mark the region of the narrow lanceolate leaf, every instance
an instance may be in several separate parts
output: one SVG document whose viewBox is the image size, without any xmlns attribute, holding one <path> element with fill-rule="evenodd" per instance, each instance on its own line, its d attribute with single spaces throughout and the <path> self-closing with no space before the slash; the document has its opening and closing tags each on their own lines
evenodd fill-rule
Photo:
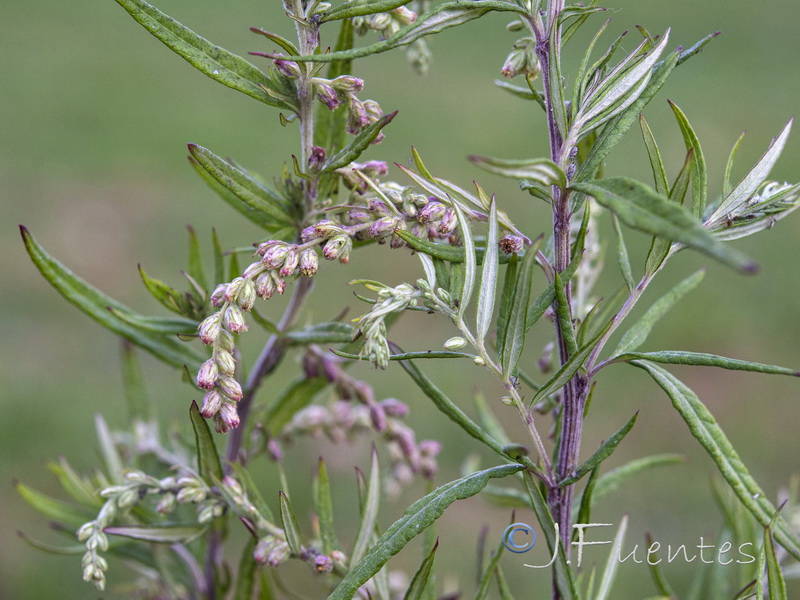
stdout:
<svg viewBox="0 0 800 600">
<path fill-rule="evenodd" d="M 600 465 L 604 460 L 610 456 L 631 430 L 638 416 L 638 410 L 629 421 L 608 439 L 604 441 L 598 449 L 582 464 L 576 469 L 574 473 L 558 483 L 560 487 L 573 484 Z"/>
<path fill-rule="evenodd" d="M 366 490 L 361 519 L 350 559 L 350 564 L 355 566 L 365 555 L 375 532 L 380 503 L 380 497 L 381 493 L 379 464 L 377 450 L 373 444 L 371 455 L 371 468 Z"/>
<path fill-rule="evenodd" d="M 614 68 L 608 74 L 603 80 L 599 82 L 594 90 L 586 95 L 574 119 L 573 130 L 584 134 L 611 119 L 633 104 L 645 91 L 653 73 L 653 68 L 664 49 L 669 38 L 670 29 L 666 30 L 660 41 L 650 52 L 642 56 L 640 51 L 650 40 L 645 40 Z"/>
<path fill-rule="evenodd" d="M 644 343 L 653 327 L 670 309 L 701 282 L 705 274 L 705 270 L 701 269 L 680 282 L 651 306 L 641 318 L 626 331 L 613 353 L 616 356 L 634 351 Z"/>
<path fill-rule="evenodd" d="M 388 360 L 393 361 L 403 361 L 421 359 L 439 359 L 462 358 L 468 358 L 472 359 L 476 356 L 474 354 L 446 351 L 418 351 L 416 352 L 408 352 L 393 354 L 389 354 Z M 357 354 L 331 349 L 332 353 L 338 356 L 352 360 L 369 360 L 369 357 Z"/>
<path fill-rule="evenodd" d="M 247 468 L 239 462 L 231 462 L 230 465 L 237 481 L 241 484 L 248 499 L 256 508 L 260 515 L 270 522 L 274 521 L 272 511 L 260 491 Z"/>
<path fill-rule="evenodd" d="M 425 36 L 435 34 L 452 27 L 458 26 L 478 18 L 491 11 L 512 12 L 525 13 L 520 7 L 511 3 L 492 0 L 474 0 L 467 2 L 456 0 L 438 5 L 431 10 L 417 17 L 415 22 L 403 27 L 387 39 L 364 47 L 341 52 L 296 57 L 292 59 L 301 62 L 305 61 L 326 62 L 363 57 L 387 51 L 397 47 L 407 45 Z"/>
<path fill-rule="evenodd" d="M 621 561 L 617 558 L 621 556 L 622 546 L 627 528 L 628 520 L 628 516 L 624 515 L 621 520 L 617 532 L 613 541 L 601 579 L 600 585 L 597 593 L 594 597 L 595 600 L 606 600 L 611 597 L 611 591 Z"/>
<path fill-rule="evenodd" d="M 63 489 L 76 501 L 83 506 L 99 510 L 103 506 L 104 500 L 91 482 L 77 473 L 69 464 L 64 457 L 60 457 L 58 463 L 50 462 L 46 465 L 49 471 L 55 475 Z"/>
<path fill-rule="evenodd" d="M 353 341 L 356 331 L 352 324 L 333 321 L 335 322 L 324 322 L 314 324 L 299 330 L 289 332 L 284 334 L 284 338 L 292 345 L 301 345 L 313 343 L 322 344 L 348 343 Z"/>
<path fill-rule="evenodd" d="M 114 438 L 104 418 L 99 414 L 95 414 L 95 430 L 98 441 L 100 454 L 109 478 L 114 484 L 121 484 L 123 481 L 122 477 L 124 468 L 123 465 L 123 460 Z"/>
<path fill-rule="evenodd" d="M 401 518 L 391 525 L 370 549 L 368 553 L 353 567 L 329 596 L 327 600 L 351 600 L 360 586 L 370 579 L 396 554 L 412 539 L 434 523 L 444 512 L 447 507 L 457 500 L 468 498 L 477 494 L 486 486 L 490 479 L 506 477 L 520 471 L 523 467 L 519 465 L 502 465 L 473 473 L 444 485 L 418 500 L 408 507 Z"/>
<path fill-rule="evenodd" d="M 333 516 L 332 501 L 329 478 L 326 465 L 323 459 L 320 456 L 314 487 L 314 506 L 319 522 L 320 537 L 322 544 L 322 552 L 327 555 L 330 555 L 331 551 L 339 549 L 333 525 Z"/>
<path fill-rule="evenodd" d="M 530 404 L 532 405 L 545 398 L 562 388 L 578 371 L 583 365 L 600 340 L 608 330 L 612 323 L 610 320 L 591 340 L 571 355 L 568 361 L 564 363 L 560 369 L 555 373 L 551 379 L 541 386 L 532 399 Z"/>
<path fill-rule="evenodd" d="M 498 338 L 499 356 L 504 378 L 508 379 L 514 372 L 521 356 L 529 328 L 527 323 L 534 268 L 536 264 L 536 254 L 541 238 L 529 250 L 522 262 L 511 296 L 508 301 L 509 307 L 507 315 L 503 320 L 503 330 L 501 336 L 500 321 L 498 321 Z M 502 300 L 506 301 L 505 295 Z"/>
<path fill-rule="evenodd" d="M 626 286 L 629 291 L 633 291 L 635 285 L 627 249 L 620 224 L 614 213 L 612 213 L 612 222 L 617 241 L 617 261 Z"/>
<path fill-rule="evenodd" d="M 193 400 L 190 410 L 190 417 L 195 436 L 196 449 L 197 453 L 198 471 L 201 476 L 208 485 L 212 486 L 223 477 L 223 471 L 215 443 L 207 422 L 200 413 L 197 403 Z"/>
<path fill-rule="evenodd" d="M 722 197 L 725 198 L 729 195 L 732 189 L 731 179 L 731 175 L 735 157 L 742 142 L 745 136 L 745 132 L 743 132 L 736 141 L 729 155 L 724 173 L 723 180 Z"/>
<path fill-rule="evenodd" d="M 735 214 L 737 210 L 743 207 L 754 194 L 769 174 L 784 148 L 790 132 L 793 120 L 790 120 L 779 134 L 772 142 L 765 153 L 758 162 L 729 194 L 725 198 L 709 219 L 708 223 L 723 222 L 729 214 Z"/>
<path fill-rule="evenodd" d="M 475 246 L 470 226 L 463 212 L 457 205 L 452 205 L 457 215 L 465 252 L 465 270 L 464 274 L 463 287 L 460 292 L 458 314 L 459 320 L 462 320 L 472 295 L 472 291 L 475 283 L 476 275 L 476 269 Z"/>
<path fill-rule="evenodd" d="M 330 172 L 337 169 L 345 167 L 360 157 L 360 156 L 378 136 L 383 128 L 390 123 L 397 114 L 397 110 L 393 112 L 386 114 L 373 123 L 361 130 L 351 143 L 335 154 L 327 159 L 321 168 L 321 172 Z"/>
<path fill-rule="evenodd" d="M 655 188 L 658 193 L 665 196 L 669 195 L 669 186 L 667 177 L 660 151 L 650 128 L 643 115 L 639 115 L 639 122 L 654 178 Z"/>
<path fill-rule="evenodd" d="M 580 166 L 573 180 L 577 182 L 581 182 L 593 178 L 612 148 L 619 142 L 638 117 L 644 108 L 665 83 L 667 78 L 679 61 L 681 51 L 675 50 L 666 59 L 653 68 L 653 72 L 648 84 L 635 102 L 609 122 L 604 127 L 586 159 Z"/>
<path fill-rule="evenodd" d="M 256 211 L 266 214 L 272 219 L 270 226 L 278 227 L 290 225 L 292 221 L 291 216 L 287 212 L 286 207 L 278 194 L 245 172 L 201 146 L 189 143 L 188 147 L 192 156 L 202 168 L 221 185 L 231 192 L 241 201 Z"/>
<path fill-rule="evenodd" d="M 288 497 L 282 490 L 279 493 L 279 502 L 281 523 L 286 536 L 286 541 L 293 555 L 298 556 L 302 553 L 302 539 L 298 522 Z"/>
<path fill-rule="evenodd" d="M 254 553 L 256 545 L 258 541 L 255 537 L 251 536 L 246 544 L 244 544 L 238 570 L 238 574 L 235 591 L 232 600 L 252 600 L 256 586 L 256 572 L 258 565 L 255 559 Z"/>
<path fill-rule="evenodd" d="M 692 214 L 698 219 L 702 219 L 705 212 L 708 181 L 707 168 L 701 146 L 696 134 L 685 115 L 677 105 L 668 100 L 680 127 L 687 150 L 692 152 L 692 171 L 691 175 L 692 185 Z"/>
<path fill-rule="evenodd" d="M 578 348 L 573 325 L 571 307 L 566 294 L 566 287 L 568 280 L 563 280 L 557 271 L 554 275 L 553 283 L 555 295 L 555 310 L 559 325 L 560 334 L 564 337 L 565 342 L 569 356 L 573 356 L 577 352 Z"/>
<path fill-rule="evenodd" d="M 132 344 L 127 341 L 122 341 L 122 365 L 123 387 L 129 416 L 132 421 L 146 422 L 151 420 L 153 411 L 143 383 L 145 381 L 137 354 Z"/>
<path fill-rule="evenodd" d="M 658 455 L 653 455 L 633 460 L 609 471 L 598 478 L 594 493 L 594 499 L 603 497 L 611 493 L 633 476 L 640 473 L 651 469 L 655 467 L 682 463 L 687 461 L 684 456 L 676 454 L 660 454 Z"/>
<path fill-rule="evenodd" d="M 196 525 L 131 525 L 127 526 L 113 526 L 104 528 L 103 532 L 113 535 L 134 539 L 158 543 L 167 543 L 171 544 L 184 542 L 197 536 L 203 532 L 203 527 Z"/>
<path fill-rule="evenodd" d="M 777 557 L 770 527 L 766 527 L 764 535 L 765 556 L 769 595 L 770 600 L 788 600 L 786 586 L 781 566 Z"/>
<path fill-rule="evenodd" d="M 664 238 L 654 237 L 645 263 L 645 275 L 650 276 L 654 274 L 659 270 L 669 254 L 672 245 L 672 241 Z M 691 169 L 693 150 L 689 149 L 686 159 L 682 168 L 668 195 L 670 200 L 677 204 L 682 205 L 686 196 L 691 178 Z"/>
<path fill-rule="evenodd" d="M 420 371 L 412 361 L 402 361 L 401 365 L 427 397 L 431 399 L 438 410 L 443 413 L 471 436 L 485 444 L 501 456 L 507 457 L 502 445 L 474 422 L 424 374 Z M 395 352 L 400 349 L 391 344 Z"/>
<path fill-rule="evenodd" d="M 618 215 L 621 221 L 630 227 L 689 246 L 745 273 L 754 273 L 757 269 L 757 265 L 741 253 L 727 246 L 713 237 L 692 214 L 683 207 L 673 203 L 644 184 L 628 178 L 618 177 L 596 181 L 591 183 L 578 183 L 571 186 L 575 190 L 594 197 L 598 202 Z"/>
<path fill-rule="evenodd" d="M 408 4 L 408 0 L 351 0 L 350 2 L 336 6 L 330 9 L 322 14 L 321 22 L 326 22 L 339 19 L 345 19 L 390 11 L 403 5 Z"/>
<path fill-rule="evenodd" d="M 468 158 L 472 163 L 488 172 L 508 178 L 525 180 L 538 183 L 544 186 L 557 185 L 562 188 L 566 186 L 566 177 L 562 169 L 551 160 L 546 158 L 511 160 L 472 155 Z"/>
<path fill-rule="evenodd" d="M 436 260 L 440 260 L 452 263 L 464 263 L 466 256 L 465 248 L 453 246 L 443 243 L 436 243 L 416 237 L 408 231 L 396 229 L 395 234 L 406 242 L 412 249 L 425 254 Z M 476 264 L 483 264 L 483 260 L 486 253 L 486 247 L 475 247 Z M 497 261 L 501 264 L 507 264 L 515 255 L 500 254 Z M 451 287 L 453 291 L 457 291 L 457 287 L 452 285 L 451 280 Z"/>
<path fill-rule="evenodd" d="M 199 322 L 193 319 L 177 317 L 146 316 L 133 313 L 128 313 L 109 307 L 109 311 L 116 317 L 122 321 L 140 330 L 164 335 L 171 336 L 178 334 L 191 335 L 196 335 L 197 329 Z"/>
<path fill-rule="evenodd" d="M 434 561 L 436 551 L 438 547 L 438 537 L 431 550 L 423 560 L 413 577 L 402 600 L 424 600 L 425 596 L 426 588 L 428 584 Z"/>
<path fill-rule="evenodd" d="M 489 216 L 489 228 L 487 240 L 486 254 L 484 258 L 480 290 L 477 305 L 476 328 L 476 337 L 479 344 L 483 345 L 486 336 L 490 328 L 494 311 L 498 273 L 498 256 L 499 252 L 498 239 L 498 227 L 496 201 L 492 198 Z"/>
<path fill-rule="evenodd" d="M 272 95 L 282 92 L 275 82 L 255 66 L 243 58 L 213 44 L 195 33 L 183 25 L 142 0 L 116 0 L 138 22 L 153 35 L 197 69 L 216 81 L 272 106 L 296 111 L 295 103 L 296 99 L 284 95 L 279 99 Z"/>
<path fill-rule="evenodd" d="M 525 332 L 529 331 L 530 329 L 554 302 L 556 297 L 555 287 L 554 283 L 550 283 L 528 308 L 526 317 Z M 571 261 L 569 266 L 559 276 L 562 282 L 571 280 L 580 262 L 580 256 L 577 257 Z"/>
<path fill-rule="evenodd" d="M 549 508 L 540 490 L 538 481 L 528 471 L 524 475 L 524 482 L 530 498 L 531 506 L 542 529 L 551 556 L 557 556 L 553 566 L 555 583 L 560 595 L 563 600 L 578 600 L 579 597 L 571 568 L 567 563 L 561 536 L 563 532 L 556 534 L 557 528 Z"/>
<path fill-rule="evenodd" d="M 64 298 L 101 325 L 131 342 L 143 348 L 166 363 L 180 368 L 186 365 L 191 369 L 197 369 L 204 359 L 201 355 L 175 338 L 137 328 L 119 318 L 109 311 L 109 307 L 130 315 L 135 315 L 134 311 L 123 304 L 109 297 L 74 274 L 42 248 L 25 227 L 19 226 L 27 250 L 33 262 L 45 278 Z"/>
<path fill-rule="evenodd" d="M 187 226 L 189 234 L 189 264 L 187 272 L 204 290 L 208 288 L 203 267 L 203 263 L 199 239 L 193 227 Z"/>
<path fill-rule="evenodd" d="M 52 498 L 33 489 L 19 482 L 13 482 L 16 490 L 28 504 L 51 520 L 71 526 L 78 527 L 95 518 L 96 514 L 89 510 Z"/>
<path fill-rule="evenodd" d="M 548 107 L 552 113 L 553 119 L 561 136 L 565 136 L 568 128 L 568 120 L 564 96 L 563 83 L 560 60 L 561 53 L 557 51 L 549 53 L 549 59 L 548 64 L 543 67 L 548 70 L 549 78 L 551 85 L 551 99 Z M 561 29 L 556 26 L 550 26 L 550 37 L 549 42 L 551 48 L 558 48 L 558 41 L 557 37 Z"/>
<path fill-rule="evenodd" d="M 486 565 L 481 576 L 479 587 L 475 595 L 475 600 L 487 600 L 489 597 L 489 593 L 491 582 L 495 575 L 501 557 L 505 548 L 504 543 L 501 543 L 495 552 L 492 554 L 490 559 Z"/>
<path fill-rule="evenodd" d="M 704 448 L 741 502 L 763 526 L 768 527 L 775 517 L 776 507 L 768 500 L 767 496 L 750 474 L 728 439 L 711 414 L 691 389 L 661 367 L 646 361 L 634 361 L 630 363 L 647 371 L 670 398 L 674 407 L 685 421 L 693 435 Z M 774 538 L 794 557 L 800 560 L 800 542 L 783 519 L 779 518 L 774 522 Z"/>
<path fill-rule="evenodd" d="M 794 369 L 735 359 L 711 354 L 680 351 L 660 351 L 644 353 L 628 352 L 614 357 L 614 361 L 646 360 L 657 363 L 666 364 L 680 364 L 698 366 L 711 366 L 734 370 L 749 371 L 770 374 L 786 375 L 800 377 L 800 371 Z"/>
</svg>

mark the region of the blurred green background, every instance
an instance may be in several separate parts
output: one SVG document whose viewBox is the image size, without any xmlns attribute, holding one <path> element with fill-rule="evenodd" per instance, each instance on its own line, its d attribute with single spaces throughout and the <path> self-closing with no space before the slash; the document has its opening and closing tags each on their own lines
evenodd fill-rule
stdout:
<svg viewBox="0 0 800 600">
<path fill-rule="evenodd" d="M 0 598 L 127 598 L 112 565 L 110 593 L 99 594 L 80 580 L 79 558 L 42 555 L 14 536 L 17 529 L 49 542 L 60 538 L 13 492 L 13 478 L 54 494 L 59 492 L 44 463 L 64 454 L 76 468 L 89 471 L 97 461 L 92 415 L 101 412 L 113 426 L 126 422 L 119 377 L 119 341 L 61 299 L 39 275 L 26 256 L 15 225 L 24 223 L 47 249 L 91 283 L 142 312 L 160 312 L 137 278 L 137 262 L 152 275 L 178 284 L 185 257 L 185 224 L 193 224 L 208 246 L 210 228 L 215 226 L 227 248 L 252 243 L 261 234 L 218 201 L 185 163 L 185 142 L 196 142 L 271 177 L 297 148 L 295 127 L 281 128 L 275 112 L 200 75 L 150 36 L 111 0 L 0 2 L 0 168 L 1 376 L 0 463 Z M 646 112 L 673 178 L 684 154 L 683 143 L 665 100 L 677 102 L 695 125 L 709 163 L 711 194 L 718 193 L 727 152 L 743 129 L 750 132 L 741 148 L 734 176 L 740 178 L 799 105 L 800 5 L 789 1 L 617 0 L 608 14 L 614 18 L 604 42 L 639 23 L 656 33 L 672 25 L 670 46 L 688 46 L 711 31 L 724 31 L 703 53 L 678 70 Z M 463 158 L 472 153 L 504 157 L 544 156 L 546 147 L 541 110 L 492 87 L 515 35 L 504 31 L 505 17 L 494 15 L 431 40 L 435 63 L 426 79 L 412 74 L 401 51 L 358 61 L 355 73 L 368 81 L 363 97 L 376 98 L 386 111 L 400 109 L 383 145 L 371 149 L 368 157 L 404 163 L 415 145 L 433 172 L 466 186 L 477 177 L 530 235 L 547 230 L 547 212 L 508 183 L 476 171 Z M 800 367 L 800 279 L 796 274 L 800 217 L 790 217 L 769 232 L 736 244 L 763 264 L 760 274 L 748 278 L 687 252 L 676 258 L 648 295 L 650 301 L 698 267 L 709 264 L 705 283 L 654 330 L 646 349 L 687 349 Z M 617 523 L 624 512 L 631 516 L 628 547 L 641 542 L 646 529 L 662 542 L 694 544 L 717 535 L 722 525 L 708 485 L 714 470 L 660 391 L 639 371 L 618 365 L 602 375 L 586 432 L 586 454 L 639 409 L 639 423 L 609 464 L 656 452 L 681 452 L 690 462 L 647 474 L 599 505 L 596 520 Z M 774 498 L 798 469 L 798 381 L 710 370 L 675 369 L 711 408 L 767 493 Z M 157 6 L 213 41 L 237 53 L 271 49 L 246 30 L 251 24 L 291 35 L 277 1 L 238 0 L 234 2 L 160 0 Z M 419 272 L 407 254 L 382 247 L 355 256 L 349 266 L 325 265 L 312 314 L 327 319 L 349 305 L 353 314 L 363 311 L 344 284 L 353 277 L 375 277 L 394 284 Z M 475 498 L 454 507 L 440 524 L 442 564 L 469 589 L 473 577 L 474 544 L 483 523 L 490 524 L 492 546 L 510 515 Z M 411 389 L 397 368 L 378 374 L 360 366 L 352 371 L 374 383 L 379 396 L 396 395 L 413 405 L 411 421 L 421 439 L 435 437 L 445 441 L 439 483 L 455 477 L 470 442 Z M 183 424 L 191 394 L 174 373 L 143 356 L 150 392 L 168 422 Z M 607 163 L 607 173 L 650 178 L 640 137 L 633 131 Z M 445 324 L 413 314 L 398 339 L 406 348 L 435 348 L 449 334 Z M 337 457 L 338 512 L 352 518 L 352 465 L 366 466 L 366 445 L 360 444 Z M 436 380 L 470 410 L 476 370 L 450 364 L 436 368 Z M 317 442 L 296 446 L 295 494 L 304 495 L 316 454 L 334 450 Z M 624 566 L 617 598 L 642 597 L 655 592 L 642 566 Z M 524 568 L 519 556 L 505 556 L 503 566 L 517 590 L 546 589 L 542 575 Z M 795 182 L 800 178 L 800 136 L 793 136 L 771 178 Z M 680 592 L 700 565 L 696 563 L 666 568 Z M 564 71 L 573 73 L 585 35 L 569 45 Z M 478 385 L 495 406 L 502 391 L 485 378 Z M 641 256 L 646 239 L 629 233 L 632 256 Z M 610 251 L 606 293 L 619 284 Z M 280 314 L 285 298 L 263 308 L 268 317 Z M 404 504 L 387 506 L 383 521 L 395 519 Z M 254 351 L 261 340 L 255 333 L 244 343 Z M 417 557 L 411 552 L 400 561 L 409 566 Z M 638 35 L 633 32 L 625 46 L 632 49 Z M 262 392 L 269 395 L 285 377 Z M 513 418 L 503 420 L 518 434 Z M 418 485 L 404 499 L 422 492 Z"/>
</svg>

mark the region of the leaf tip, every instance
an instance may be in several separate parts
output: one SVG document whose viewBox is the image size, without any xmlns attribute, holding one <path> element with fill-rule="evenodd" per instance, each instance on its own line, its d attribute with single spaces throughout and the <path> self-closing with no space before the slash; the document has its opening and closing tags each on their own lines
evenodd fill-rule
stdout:
<svg viewBox="0 0 800 600">
<path fill-rule="evenodd" d="M 24 225 L 20 224 L 17 226 L 19 227 L 21 236 L 26 240 L 30 235 L 29 231 Z"/>
</svg>

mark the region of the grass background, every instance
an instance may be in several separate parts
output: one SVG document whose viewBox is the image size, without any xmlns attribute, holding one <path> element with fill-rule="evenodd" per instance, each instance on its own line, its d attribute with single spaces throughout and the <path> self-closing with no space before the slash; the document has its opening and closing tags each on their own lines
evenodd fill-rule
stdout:
<svg viewBox="0 0 800 600">
<path fill-rule="evenodd" d="M 46 248 L 94 285 L 143 312 L 160 312 L 138 281 L 137 262 L 153 275 L 177 283 L 185 260 L 185 224 L 192 224 L 207 243 L 212 225 L 228 247 L 250 243 L 261 235 L 218 201 L 185 163 L 185 142 L 197 142 L 272 178 L 296 149 L 297 130 L 280 126 L 274 111 L 203 77 L 149 36 L 111 0 L 33 1 L 0 4 L 0 77 L 0 271 L 2 275 L 0 323 L 0 473 L 0 598 L 123 598 L 127 591 L 113 586 L 103 595 L 81 582 L 78 558 L 44 556 L 15 537 L 16 529 L 46 540 L 59 539 L 13 491 L 13 478 L 54 494 L 58 488 L 43 463 L 64 454 L 77 469 L 91 470 L 97 459 L 92 416 L 101 412 L 113 426 L 125 424 L 117 340 L 62 300 L 30 265 L 15 229 L 23 222 Z M 676 101 L 694 124 L 710 165 L 710 195 L 718 194 L 727 153 L 742 130 L 749 130 L 733 175 L 741 177 L 798 107 L 800 39 L 796 34 L 800 6 L 785 0 L 711 2 L 616 0 L 608 38 L 639 23 L 656 33 L 672 25 L 670 46 L 688 45 L 714 30 L 724 31 L 702 54 L 679 69 L 646 111 L 673 178 L 685 150 L 665 99 Z M 547 212 L 509 184 L 476 171 L 463 158 L 472 153 L 506 157 L 545 155 L 545 131 L 540 110 L 491 86 L 514 37 L 503 29 L 506 18 L 494 15 L 431 40 L 435 62 L 427 79 L 411 74 L 401 51 L 358 61 L 355 72 L 368 82 L 363 96 L 377 99 L 385 110 L 400 110 L 383 144 L 370 150 L 369 157 L 405 163 L 414 144 L 433 171 L 465 186 L 478 177 L 529 234 L 547 230 Z M 791 217 L 769 232 L 735 244 L 763 264 L 759 275 L 745 278 L 695 255 L 681 254 L 648 294 L 649 301 L 700 266 L 709 266 L 704 284 L 655 329 L 645 348 L 691 349 L 790 366 L 799 366 L 800 280 L 796 275 L 800 221 Z M 664 543 L 689 544 L 717 535 L 722 527 L 708 485 L 714 469 L 661 393 L 640 371 L 618 366 L 603 374 L 585 435 L 587 453 L 639 409 L 639 422 L 610 464 L 655 452 L 681 452 L 688 464 L 647 474 L 598 507 L 597 519 L 617 523 L 623 513 L 630 514 L 629 547 L 647 530 Z M 709 370 L 675 369 L 711 408 L 767 493 L 774 497 L 797 469 L 797 381 Z M 159 8 L 236 53 L 269 49 L 246 29 L 252 24 L 290 35 L 277 2 L 160 0 Z M 325 265 L 312 314 L 327 319 L 349 305 L 353 314 L 362 310 L 343 283 L 356 276 L 376 277 L 393 284 L 418 274 L 413 259 L 382 247 L 355 257 L 349 266 Z M 470 590 L 477 533 L 486 522 L 495 541 L 510 515 L 475 498 L 454 507 L 440 523 L 445 584 L 457 578 Z M 413 405 L 411 421 L 420 437 L 444 440 L 440 483 L 456 476 L 469 442 L 409 388 L 396 367 L 385 374 L 358 367 L 354 372 L 374 383 L 379 396 L 396 395 Z M 295 495 L 305 495 L 315 455 L 325 452 L 336 465 L 336 509 L 345 521 L 352 516 L 352 466 L 366 463 L 365 443 L 338 449 L 316 442 L 296 446 Z M 185 428 L 185 410 L 192 396 L 170 371 L 143 356 L 151 394 L 166 420 Z M 641 141 L 633 131 L 607 163 L 607 173 L 650 179 Z M 449 332 L 415 314 L 398 340 L 407 347 L 434 349 Z M 436 380 L 469 408 L 475 372 L 451 364 L 435 368 Z M 547 589 L 541 576 L 521 567 L 519 556 L 505 556 L 503 566 L 517 590 Z M 619 597 L 642 597 L 654 593 L 642 566 L 624 566 Z M 800 138 L 793 136 L 771 177 L 796 182 L 800 172 Z M 666 569 L 680 592 L 699 567 L 697 562 Z M 574 72 L 585 36 L 569 45 L 564 71 Z M 629 233 L 632 256 L 642 256 L 645 239 Z M 491 401 L 502 392 L 485 379 L 478 385 Z M 619 284 L 610 254 L 606 292 Z M 404 504 L 388 504 L 383 519 L 390 523 Z M 263 311 L 278 315 L 285 300 L 273 300 Z M 255 352 L 258 334 L 244 341 Z M 264 394 L 280 388 L 280 377 Z M 634 47 L 635 30 L 625 46 Z M 519 434 L 512 418 L 504 421 Z"/>
</svg>

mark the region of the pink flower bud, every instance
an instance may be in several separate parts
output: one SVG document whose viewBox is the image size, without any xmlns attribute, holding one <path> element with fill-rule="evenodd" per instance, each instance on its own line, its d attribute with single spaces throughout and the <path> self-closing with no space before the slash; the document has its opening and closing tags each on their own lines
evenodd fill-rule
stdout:
<svg viewBox="0 0 800 600">
<path fill-rule="evenodd" d="M 409 25 L 415 22 L 417 18 L 417 14 L 404 6 L 401 6 L 392 10 L 392 14 L 393 18 L 403 25 Z"/>
<path fill-rule="evenodd" d="M 226 284 L 218 285 L 210 297 L 211 305 L 218 308 L 225 302 L 224 298 L 227 291 L 228 286 Z"/>
<path fill-rule="evenodd" d="M 215 313 L 203 320 L 198 327 L 199 335 L 202 342 L 206 345 L 210 345 L 214 343 L 220 334 L 221 328 L 221 313 Z"/>
<path fill-rule="evenodd" d="M 247 311 L 251 310 L 255 302 L 256 294 L 256 290 L 254 282 L 250 279 L 245 279 L 240 290 L 237 301 L 239 306 L 243 311 Z"/>
<path fill-rule="evenodd" d="M 223 351 L 232 352 L 234 348 L 234 339 L 231 333 L 225 330 L 221 330 L 220 334 L 217 339 L 216 344 L 217 351 Z"/>
<path fill-rule="evenodd" d="M 312 248 L 308 248 L 301 253 L 299 265 L 300 273 L 305 276 L 312 276 L 317 273 L 319 262 L 317 251 Z"/>
<path fill-rule="evenodd" d="M 330 110 L 335 110 L 340 104 L 336 91 L 330 86 L 326 84 L 317 84 L 317 98 Z"/>
<path fill-rule="evenodd" d="M 217 348 L 214 354 L 214 359 L 217 365 L 219 373 L 230 378 L 235 374 L 236 362 L 231 352 L 218 348 Z"/>
<path fill-rule="evenodd" d="M 299 254 L 296 249 L 293 247 L 289 249 L 282 267 L 279 272 L 280 276 L 287 277 L 293 275 L 299 263 Z"/>
<path fill-rule="evenodd" d="M 243 278 L 248 279 L 253 279 L 268 269 L 262 262 L 256 262 L 249 265 L 242 274 Z"/>
<path fill-rule="evenodd" d="M 327 242 L 324 246 L 322 251 L 325 259 L 330 260 L 334 260 L 340 257 L 344 252 L 346 247 L 350 241 L 349 237 L 345 235 L 337 235 Z"/>
<path fill-rule="evenodd" d="M 319 170 L 325 162 L 327 157 L 327 153 L 325 148 L 317 146 L 312 146 L 311 156 L 308 159 L 308 164 L 310 169 L 315 172 Z"/>
<path fill-rule="evenodd" d="M 256 279 L 256 292 L 258 296 L 264 299 L 268 299 L 272 297 L 276 291 L 276 287 L 271 272 L 264 272 Z"/>
<path fill-rule="evenodd" d="M 437 221 L 443 217 L 447 208 L 444 204 L 436 201 L 430 201 L 418 210 L 417 218 L 420 223 L 427 224 Z"/>
<path fill-rule="evenodd" d="M 226 397 L 235 402 L 241 400 L 243 394 L 241 386 L 236 380 L 231 377 L 223 377 L 219 379 L 219 391 Z"/>
<path fill-rule="evenodd" d="M 440 454 L 442 447 L 441 443 L 436 440 L 424 440 L 419 443 L 419 450 L 422 455 L 430 457 L 434 457 Z"/>
<path fill-rule="evenodd" d="M 224 402 L 219 411 L 219 418 L 224 428 L 223 432 L 226 432 L 239 426 L 240 420 L 237 409 L 235 404 L 230 402 Z"/>
<path fill-rule="evenodd" d="M 229 284 L 225 293 L 224 298 L 226 302 L 232 302 L 236 300 L 238 296 L 242 286 L 245 280 L 241 277 L 237 277 Z"/>
<path fill-rule="evenodd" d="M 274 283 L 278 294 L 281 295 L 283 294 L 286 288 L 286 283 L 284 279 L 279 276 L 279 274 L 274 271 L 271 274 Z"/>
<path fill-rule="evenodd" d="M 407 404 L 395 398 L 386 398 L 380 403 L 387 415 L 394 417 L 405 417 L 409 411 Z"/>
<path fill-rule="evenodd" d="M 316 572 L 321 573 L 328 573 L 332 572 L 334 566 L 332 560 L 329 556 L 322 554 L 315 556 L 314 563 L 314 568 Z"/>
<path fill-rule="evenodd" d="M 278 72 L 279 72 L 286 77 L 292 79 L 297 79 L 301 76 L 300 70 L 296 62 L 280 59 L 275 59 L 273 63 Z"/>
<path fill-rule="evenodd" d="M 457 224 L 457 216 L 455 210 L 449 206 L 443 214 L 437 228 L 438 232 L 444 235 L 450 234 L 455 228 Z"/>
<path fill-rule="evenodd" d="M 201 411 L 202 416 L 206 418 L 210 418 L 217 414 L 222 404 L 222 396 L 217 389 L 211 389 L 204 395 Z"/>
<path fill-rule="evenodd" d="M 348 104 L 349 111 L 348 115 L 347 132 L 353 135 L 355 135 L 359 133 L 361 129 L 369 124 L 369 117 L 363 103 L 352 95 Z"/>
<path fill-rule="evenodd" d="M 395 227 L 396 227 L 397 221 L 396 217 L 392 216 L 387 216 L 379 219 L 370 227 L 370 234 L 374 237 L 381 237 L 393 232 Z"/>
<path fill-rule="evenodd" d="M 225 309 L 222 325 L 229 331 L 233 333 L 239 333 L 247 331 L 248 327 L 246 323 L 242 312 L 238 305 L 232 304 Z"/>
<path fill-rule="evenodd" d="M 276 243 L 265 249 L 262 259 L 262 261 L 269 269 L 278 269 L 283 265 L 289 252 L 289 246 L 284 243 Z"/>
<path fill-rule="evenodd" d="M 342 75 L 331 81 L 330 84 L 333 88 L 339 91 L 350 94 L 360 92 L 364 86 L 364 82 L 362 79 L 349 75 Z"/>
<path fill-rule="evenodd" d="M 219 373 L 218 366 L 213 359 L 207 359 L 201 366 L 197 375 L 196 382 L 198 387 L 208 390 L 213 389 L 219 377 Z"/>
</svg>

